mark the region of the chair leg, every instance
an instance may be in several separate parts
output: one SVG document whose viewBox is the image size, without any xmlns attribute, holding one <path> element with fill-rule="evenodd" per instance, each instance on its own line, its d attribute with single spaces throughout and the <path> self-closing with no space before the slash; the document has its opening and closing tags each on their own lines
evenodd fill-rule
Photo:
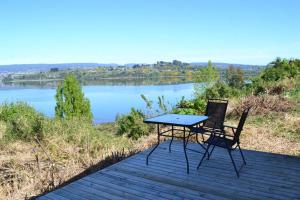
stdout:
<svg viewBox="0 0 300 200">
<path fill-rule="evenodd" d="M 197 167 L 197 171 L 201 165 L 203 161 L 206 156 L 207 153 L 209 153 L 209 149 L 211 145 L 209 144 L 206 149 L 206 150 L 199 163 Z"/>
<path fill-rule="evenodd" d="M 238 147 L 242 158 L 245 165 L 246 165 L 246 162 L 244 156 L 242 152 L 242 148 L 241 150 L 239 143 L 238 146 Z"/>
<path fill-rule="evenodd" d="M 215 144 L 212 149 L 208 154 L 207 160 L 209 160 L 215 148 Z"/>
<path fill-rule="evenodd" d="M 196 140 L 199 145 L 205 150 L 206 150 L 206 149 L 203 144 L 199 141 L 199 135 L 200 134 L 196 133 Z M 203 134 L 201 134 L 202 136 L 203 138 Z M 203 141 L 204 141 L 204 140 L 203 139 Z"/>
<path fill-rule="evenodd" d="M 171 147 L 174 137 L 174 129 L 172 125 L 172 136 L 171 140 L 169 144 L 169 152 L 171 152 Z"/>
<path fill-rule="evenodd" d="M 229 154 L 233 165 L 237 176 L 239 179 L 239 173 L 236 166 L 232 156 L 231 151 L 232 150 L 228 149 L 227 150 Z"/>
<path fill-rule="evenodd" d="M 202 137 L 202 142 L 204 142 L 204 135 L 202 134 L 201 133 Z"/>
</svg>

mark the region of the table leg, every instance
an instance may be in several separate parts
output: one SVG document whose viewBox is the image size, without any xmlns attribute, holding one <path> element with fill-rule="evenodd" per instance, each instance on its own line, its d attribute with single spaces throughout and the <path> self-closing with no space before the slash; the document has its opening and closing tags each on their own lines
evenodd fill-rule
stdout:
<svg viewBox="0 0 300 200">
<path fill-rule="evenodd" d="M 187 169 L 187 174 L 189 174 L 189 163 L 186 151 L 186 141 L 187 143 L 186 138 L 186 133 L 185 126 L 183 132 L 184 132 L 183 143 L 183 147 L 186 161 Z"/>
<path fill-rule="evenodd" d="M 172 136 L 171 140 L 169 144 L 169 152 L 171 152 L 171 146 L 173 141 L 174 135 L 174 126 L 172 124 Z"/>
<path fill-rule="evenodd" d="M 157 138 L 157 144 L 156 145 L 150 152 L 147 156 L 146 160 L 146 164 L 148 165 L 148 161 L 149 157 L 159 145 L 160 143 L 160 137 L 159 124 L 157 124 L 157 135 L 158 133 Z"/>
</svg>

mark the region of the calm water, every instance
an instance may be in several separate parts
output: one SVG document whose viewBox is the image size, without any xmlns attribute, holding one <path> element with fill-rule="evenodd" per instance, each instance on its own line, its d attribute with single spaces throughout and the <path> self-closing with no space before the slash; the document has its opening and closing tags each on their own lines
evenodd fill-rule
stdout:
<svg viewBox="0 0 300 200">
<path fill-rule="evenodd" d="M 164 95 L 166 101 L 170 106 L 174 106 L 181 98 L 183 95 L 187 99 L 191 98 L 193 94 L 193 84 L 189 83 L 184 84 L 162 85 L 125 86 L 110 86 L 106 85 L 84 86 L 83 89 L 86 97 L 90 100 L 95 123 L 111 122 L 114 121 L 117 114 L 124 114 L 130 112 L 131 107 L 142 109 L 145 109 L 145 102 L 141 99 L 140 95 L 143 94 L 149 99 L 157 103 L 157 96 Z M 12 88 L 8 89 L 0 89 L 0 103 L 6 102 L 25 101 L 34 107 L 39 111 L 50 117 L 54 117 L 55 98 L 54 100 L 55 89 L 43 88 L 25 89 L 27 88 Z"/>
</svg>

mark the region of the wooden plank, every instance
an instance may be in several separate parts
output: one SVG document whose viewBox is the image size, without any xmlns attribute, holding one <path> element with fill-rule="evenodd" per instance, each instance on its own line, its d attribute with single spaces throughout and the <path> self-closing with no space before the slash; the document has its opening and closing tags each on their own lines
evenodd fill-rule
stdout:
<svg viewBox="0 0 300 200">
<path fill-rule="evenodd" d="M 53 200 L 50 198 L 46 197 L 46 195 L 42 196 L 36 199 L 41 200 Z"/>
<path fill-rule="evenodd" d="M 247 164 L 243 169 L 243 171 L 249 173 L 256 174 L 260 176 L 268 176 L 272 178 L 275 176 L 280 177 L 289 181 L 293 180 L 300 183 L 299 175 L 300 173 L 293 173 L 289 174 L 290 170 L 273 171 L 272 168 L 258 167 L 256 167 L 250 164 Z M 153 156 L 153 158 L 150 158 L 149 163 L 154 163 L 163 159 L 163 162 L 166 162 L 167 159 L 169 163 L 175 163 L 173 164 L 180 162 L 180 166 L 183 167 L 185 166 L 185 160 L 181 157 L 183 156 L 176 157 L 176 155 L 171 155 L 163 154 L 164 153 Z M 213 157 L 210 161 L 204 160 L 202 168 L 207 165 L 221 169 L 224 171 L 227 171 L 233 169 L 233 168 L 232 164 L 230 160 L 225 160 L 215 159 Z M 198 160 L 196 161 L 192 159 L 189 159 L 191 165 L 191 169 L 195 169 L 198 164 Z M 137 159 L 135 160 L 142 159 L 146 159 L 142 157 L 137 157 Z M 239 164 L 240 166 L 240 163 L 236 163 Z M 216 166 L 211 166 L 214 165 Z"/>
<path fill-rule="evenodd" d="M 214 169 L 212 171 L 210 168 L 208 172 L 207 169 L 201 168 L 204 170 L 199 170 L 200 172 L 205 170 L 206 174 L 214 174 L 220 178 L 221 178 L 229 172 L 228 169 L 218 170 L 216 173 Z M 295 189 L 298 187 L 297 183 L 292 183 L 288 185 L 286 185 L 286 183 L 282 181 L 280 181 L 278 186 L 278 189 L 287 188 L 288 190 Z M 266 180 L 266 182 L 262 182 L 262 188 L 264 185 L 268 185 L 274 183 L 278 178 L 277 176 L 273 176 Z M 166 163 L 166 160 L 160 161 L 162 160 L 153 163 L 154 166 L 158 162 L 159 168 L 160 169 L 167 166 L 171 164 L 175 164 L 170 162 Z M 245 175 L 243 171 L 242 170 L 242 175 L 240 179 L 238 179 L 239 182 L 243 180 L 244 180 L 246 184 L 251 183 L 251 175 L 248 177 L 243 176 Z M 256 185 L 262 181 L 264 179 L 257 177 L 252 180 L 253 185 Z M 233 176 L 235 175 L 233 169 L 229 171 L 231 171 L 231 178 L 230 176 L 224 177 L 230 180 L 232 178 L 232 174 Z M 182 165 L 186 164 L 185 163 L 181 163 L 181 165 L 174 166 L 175 168 L 176 166 L 178 170 L 182 169 Z M 145 165 L 143 160 L 139 160 L 141 161 L 141 166 Z M 211 167 L 212 166 L 208 167 L 211 168 Z M 170 170 L 170 168 L 167 169 Z M 133 163 L 136 164 L 138 163 Z M 185 170 L 180 170 L 183 171 Z M 291 182 L 286 182 L 289 183 Z"/>
<path fill-rule="evenodd" d="M 102 177 L 98 177 L 94 175 L 87 178 L 86 181 L 92 182 L 93 183 L 99 186 L 100 185 L 106 185 L 110 187 L 112 189 L 116 191 L 118 191 L 122 193 L 120 196 L 124 198 L 133 199 L 150 199 L 155 197 L 154 195 L 147 193 L 142 192 L 144 191 L 134 189 L 131 187 L 127 187 L 129 188 L 124 187 L 124 183 L 120 183 L 115 180 L 106 179 Z M 101 181 L 98 180 L 101 179 Z"/>
<path fill-rule="evenodd" d="M 139 199 L 142 197 L 135 195 L 137 194 L 133 194 L 123 191 L 119 190 L 118 188 L 112 187 L 110 186 L 112 185 L 107 184 L 104 182 L 100 182 L 91 177 L 89 177 L 83 180 L 82 178 L 81 183 L 84 184 L 89 184 L 91 188 L 92 187 L 98 190 L 103 191 L 103 190 L 109 192 L 113 195 L 116 196 L 117 199 L 131 199 L 136 200 L 134 199 Z"/>
<path fill-rule="evenodd" d="M 275 192 L 278 190 L 286 190 L 286 192 L 288 192 L 293 193 L 293 189 L 297 191 L 298 185 L 296 184 L 292 185 L 292 184 L 287 186 L 283 183 L 278 184 L 274 185 L 275 184 L 269 184 L 274 182 L 271 182 L 275 180 L 274 179 L 270 179 L 265 181 L 266 182 L 261 182 L 261 179 L 256 178 L 251 181 L 248 177 L 245 178 L 243 173 L 241 178 L 237 180 L 233 180 L 239 184 L 242 184 L 254 187 L 258 187 L 261 189 L 263 188 L 270 189 L 270 187 L 277 190 Z M 219 173 L 214 170 L 210 170 L 209 172 L 205 171 L 204 170 L 204 174 L 196 172 L 196 177 L 203 178 L 202 176 L 205 175 L 206 177 L 210 177 L 210 179 L 213 179 L 214 177 L 218 177 L 218 181 L 219 179 L 223 179 L 225 181 L 232 181 L 232 176 L 235 176 L 234 172 L 230 176 L 226 175 L 220 171 Z M 156 166 L 157 170 L 160 170 L 164 171 L 163 168 L 167 168 L 167 171 L 173 170 L 169 166 L 164 163 L 160 163 L 158 164 L 153 164 Z M 180 170 L 180 167 L 177 167 L 178 170 Z M 138 163 L 134 163 L 135 166 Z M 181 171 L 185 172 L 185 169 Z M 183 176 L 187 176 L 184 173 Z M 140 165 L 143 166 L 143 164 Z M 193 174 L 193 172 L 190 173 Z M 179 173 L 181 172 L 176 172 Z"/>
<path fill-rule="evenodd" d="M 54 193 L 55 192 L 49 193 L 43 197 L 47 197 L 48 199 L 55 200 L 70 200 L 70 198 L 67 198 Z M 42 200 L 42 198 L 38 198 L 41 199 Z"/>
<path fill-rule="evenodd" d="M 273 178 L 274 178 L 275 175 L 277 178 L 281 178 L 286 180 L 290 182 L 292 178 L 295 182 L 299 182 L 299 174 L 297 174 L 289 175 L 287 171 L 285 175 L 283 170 L 281 175 L 279 172 L 266 171 L 269 169 L 254 169 L 250 166 L 248 165 L 243 168 L 244 175 L 249 173 L 253 175 L 255 175 Z M 200 169 L 203 169 L 204 166 L 209 166 L 214 168 L 219 169 L 226 173 L 226 171 L 232 171 L 233 167 L 230 161 L 224 162 L 226 161 L 222 162 L 219 160 L 209 160 L 208 162 L 206 159 Z M 155 164 L 157 162 L 162 160 L 160 159 L 165 159 L 161 162 L 165 162 L 170 158 L 166 158 L 162 156 L 164 155 L 158 155 L 154 158 L 152 160 L 151 158 L 149 163 Z M 174 160 L 174 156 L 172 156 L 171 160 L 168 161 L 169 163 L 178 164 L 180 168 L 186 167 L 185 166 L 185 161 L 181 161 L 181 162 L 175 159 Z M 198 162 L 194 162 L 194 161 L 190 159 L 191 169 L 196 169 Z M 140 162 L 144 162 L 143 161 L 144 158 L 138 158 L 135 160 L 142 159 Z"/>
<path fill-rule="evenodd" d="M 165 184 L 160 182 L 154 181 L 150 179 L 146 179 L 142 177 L 136 176 L 130 175 L 132 174 L 120 173 L 119 171 L 111 170 L 110 169 L 109 173 L 120 177 L 123 177 L 132 181 L 136 181 L 139 183 L 147 183 L 152 189 L 157 190 L 163 191 L 167 193 L 174 194 L 179 197 L 182 198 L 189 198 L 196 199 L 202 197 L 200 198 L 211 199 L 223 199 L 223 200 L 227 199 L 213 194 L 203 193 L 183 187 L 179 187 L 174 185 Z"/>
<path fill-rule="evenodd" d="M 120 190 L 124 192 L 124 193 L 128 193 L 132 194 L 137 195 L 137 197 L 145 199 L 161 198 L 168 199 L 176 199 L 176 197 L 171 195 L 167 195 L 162 193 L 159 191 L 149 191 L 146 189 L 137 185 L 131 183 L 131 182 L 118 179 L 117 177 L 108 177 L 107 174 L 99 174 L 97 175 L 92 176 L 88 177 L 95 180 L 93 181 L 99 182 L 103 182 L 111 187 L 115 188 L 116 190 Z"/>
<path fill-rule="evenodd" d="M 47 195 L 53 193 L 60 196 L 74 200 L 76 200 L 85 199 L 77 194 L 74 194 L 72 190 L 70 193 L 67 188 L 66 190 L 66 187 L 62 187 L 62 188 L 56 190 L 52 192 L 47 194 Z"/>
<path fill-rule="evenodd" d="M 247 168 L 248 169 L 255 168 L 259 170 L 260 174 L 263 172 L 265 173 L 272 172 L 272 175 L 283 176 L 288 177 L 286 176 L 290 176 L 289 178 L 293 179 L 294 178 L 295 180 L 295 176 L 299 176 L 300 172 L 300 170 L 299 169 L 295 170 L 292 170 L 288 168 L 280 169 L 273 168 L 272 166 L 268 166 L 258 165 L 250 162 L 250 164 L 248 161 Z M 150 163 L 152 159 L 155 163 L 155 158 L 164 156 L 171 157 L 172 160 L 180 160 L 185 161 L 185 160 L 181 158 L 184 158 L 184 155 L 180 155 L 172 153 L 164 152 L 158 152 L 155 154 L 151 155 L 151 156 L 149 160 Z M 219 162 L 221 159 L 223 163 L 224 161 L 224 165 L 230 164 L 231 166 L 231 162 L 229 156 L 229 154 L 227 159 L 218 158 L 218 160 L 213 154 L 212 159 L 215 162 Z M 196 157 L 190 157 L 192 156 L 188 155 L 190 161 L 193 162 L 199 162 L 200 160 L 201 155 L 198 154 L 198 158 L 196 159 L 192 159 Z M 242 163 L 241 159 L 236 159 L 236 157 L 234 158 L 237 162 L 238 163 Z M 206 161 L 207 160 L 204 160 L 204 164 Z M 232 167 L 233 166 L 229 167 L 232 168 Z M 299 180 L 298 177 L 297 180 Z"/>
<path fill-rule="evenodd" d="M 283 155 L 262 152 L 243 150 L 248 165 L 241 170 L 241 177 L 237 179 L 231 162 L 229 156 L 225 150 L 216 147 L 213 155 L 210 161 L 205 160 L 198 172 L 196 168 L 202 155 L 191 151 L 187 151 L 190 164 L 190 174 L 186 174 L 186 165 L 183 150 L 183 145 L 182 141 L 174 141 L 172 145 L 172 152 L 168 153 L 169 141 L 162 143 L 153 153 L 150 158 L 148 167 L 145 163 L 146 156 L 151 149 L 147 150 L 122 161 L 100 171 L 92 174 L 45 195 L 38 199 L 58 199 L 62 200 L 73 199 L 77 200 L 82 199 L 176 199 L 255 199 L 300 199 L 300 158 Z M 238 166 L 242 163 L 239 152 L 235 152 L 234 158 Z M 190 144 L 191 148 L 200 148 L 198 144 Z"/>
<path fill-rule="evenodd" d="M 182 198 L 189 199 L 203 199 L 201 196 L 203 195 L 193 195 L 185 193 L 182 193 L 173 188 L 171 192 L 169 188 L 168 191 L 163 188 L 162 184 L 158 183 L 160 182 L 156 182 L 152 185 L 157 186 L 154 190 L 153 186 L 150 191 L 155 192 L 156 197 L 165 199 L 166 197 L 169 199 L 184 199 Z M 149 192 L 149 188 L 145 187 L 144 188 L 145 184 L 143 182 L 139 182 L 140 185 L 137 185 L 140 191 L 142 185 L 144 192 Z M 127 179 L 124 180 L 130 184 L 132 184 L 132 179 L 125 178 Z M 111 175 L 111 171 L 110 174 L 108 175 Z"/>
<path fill-rule="evenodd" d="M 266 161 L 267 160 L 271 162 L 273 161 L 278 163 L 279 164 L 287 165 L 291 166 L 296 167 L 300 165 L 300 159 L 299 157 L 286 155 L 270 153 L 266 152 L 262 152 L 250 150 L 243 149 L 244 154 L 248 157 Z M 180 142 L 176 142 L 179 144 L 174 145 L 174 147 L 172 143 L 172 150 L 179 151 L 183 151 L 182 143 L 181 145 Z M 203 150 L 200 146 L 200 145 L 192 143 L 193 144 L 189 144 L 189 148 L 190 147 L 194 149 L 203 151 Z M 216 153 L 216 155 L 223 156 L 225 155 L 221 148 L 216 148 L 216 151 L 213 153 Z M 165 148 L 167 151 L 168 149 L 168 142 L 166 142 L 161 145 L 158 147 Z M 277 162 L 278 160 L 283 161 L 285 162 L 283 163 Z M 194 153 L 195 155 L 195 152 L 191 152 L 192 154 Z"/>
<path fill-rule="evenodd" d="M 87 187 L 83 185 L 79 184 L 76 181 L 64 187 L 64 190 L 68 190 L 68 192 L 72 192 L 74 194 L 78 195 L 82 198 L 89 199 L 109 199 L 106 192 L 104 191 L 98 191 L 92 188 Z"/>
<path fill-rule="evenodd" d="M 171 173 L 166 173 L 165 175 L 161 174 L 157 174 L 157 170 L 147 169 L 143 170 L 139 169 L 134 169 L 134 171 L 132 171 L 132 166 L 126 164 L 126 167 L 125 165 L 121 166 L 117 169 L 115 170 L 118 170 L 123 173 L 135 174 L 133 175 L 138 176 L 139 176 L 171 185 L 175 185 L 179 187 L 186 187 L 193 190 L 202 192 L 207 193 L 213 194 L 227 198 L 231 198 L 232 199 L 234 192 L 226 189 L 220 191 L 215 188 L 222 187 L 224 187 L 219 184 L 218 185 L 214 183 L 213 186 L 209 181 L 205 184 L 200 184 L 198 183 L 192 184 L 186 180 L 182 180 L 175 176 L 170 174 Z M 242 196 L 238 194 L 235 196 L 238 198 L 246 198 L 245 194 Z"/>
<path fill-rule="evenodd" d="M 154 176 L 155 180 L 157 178 L 169 184 L 173 184 L 178 185 L 176 184 L 184 183 L 186 187 L 193 188 L 193 189 L 203 191 L 203 188 L 206 192 L 208 189 L 211 193 L 230 198 L 252 198 L 258 195 L 259 196 L 265 198 L 269 198 L 274 199 L 274 195 L 272 195 L 267 192 L 259 192 L 252 188 L 243 188 L 241 187 L 237 189 L 236 187 L 229 185 L 223 185 L 227 183 L 226 182 L 220 183 L 220 181 L 216 182 L 215 181 L 214 179 L 206 179 L 205 182 L 197 182 L 192 185 L 188 182 L 185 180 L 180 181 L 180 178 L 175 176 L 175 177 L 169 174 L 165 176 L 157 175 L 157 177 Z M 143 174 L 143 172 L 136 169 L 135 168 L 136 173 L 141 173 L 142 175 L 147 177 L 147 175 Z M 147 173 L 151 172 L 154 173 L 158 171 L 156 171 L 146 170 Z M 222 190 L 220 191 L 215 189 L 217 188 L 222 188 Z M 210 182 L 214 182 L 213 184 Z M 197 186 L 193 185 L 196 184 Z"/>
<path fill-rule="evenodd" d="M 125 183 L 121 183 L 116 180 L 109 180 L 102 177 L 98 179 L 93 176 L 89 176 L 91 177 L 88 177 L 90 182 L 90 179 L 93 179 L 99 183 L 97 184 L 104 184 L 116 190 L 119 190 L 125 192 L 123 193 L 128 193 L 134 195 L 138 198 L 149 199 L 153 198 L 154 196 L 149 194 L 145 194 L 145 193 L 141 191 L 135 190 L 131 188 Z"/>
<path fill-rule="evenodd" d="M 257 154 L 253 154 L 249 153 L 249 150 L 243 150 L 244 156 L 250 160 L 253 160 L 263 165 L 266 164 L 276 168 L 277 167 L 284 168 L 288 167 L 290 169 L 299 170 L 300 162 L 300 158 L 294 158 L 296 157 L 290 158 L 285 158 L 279 155 L 278 157 L 272 157 L 270 152 L 270 157 L 265 156 L 261 156 L 259 152 Z M 228 159 L 228 153 L 224 149 L 216 147 L 212 157 L 216 157 L 220 158 L 220 157 Z M 179 146 L 174 146 L 174 148 L 172 148 L 172 152 L 174 152 L 183 153 L 183 148 Z M 189 156 L 199 156 L 199 153 L 198 153 L 191 151 L 187 151 Z M 159 146 L 158 149 L 164 151 L 168 152 L 168 147 Z M 238 151 L 233 151 L 233 154 L 238 154 L 237 157 L 238 159 L 240 155 Z M 203 149 L 201 149 L 198 145 L 197 150 L 203 151 Z M 142 154 L 147 154 L 147 152 L 142 152 Z M 296 162 L 288 162 L 290 161 L 298 161 Z M 195 149 L 197 148 L 192 148 Z"/>
<path fill-rule="evenodd" d="M 162 166 L 161 166 L 157 168 L 159 169 L 157 170 L 161 170 L 160 171 L 165 169 L 161 169 L 164 167 Z M 168 170 L 165 171 L 166 173 L 170 171 L 170 169 L 168 166 Z M 136 162 L 133 166 L 132 164 L 132 167 L 135 167 L 137 163 Z M 227 179 L 227 183 L 229 181 L 231 181 L 231 179 Z M 218 176 L 218 179 L 215 181 L 220 181 Z M 154 172 L 152 173 L 156 173 L 158 172 Z M 200 178 L 203 179 L 203 177 Z M 147 167 L 149 167 L 148 165 Z M 146 168 L 145 167 L 145 169 L 146 169 Z M 176 168 L 175 167 L 175 169 L 176 169 Z M 185 176 L 186 176 L 186 175 L 185 174 Z M 211 179 L 210 178 L 210 180 L 211 180 Z M 209 180 L 208 179 L 208 181 L 209 181 Z M 226 184 L 226 181 L 225 182 Z"/>
</svg>

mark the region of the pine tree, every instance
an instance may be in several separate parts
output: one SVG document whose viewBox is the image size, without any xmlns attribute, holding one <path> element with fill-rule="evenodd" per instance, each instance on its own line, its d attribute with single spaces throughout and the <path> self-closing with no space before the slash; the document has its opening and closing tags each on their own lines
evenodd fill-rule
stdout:
<svg viewBox="0 0 300 200">
<path fill-rule="evenodd" d="M 56 117 L 63 119 L 70 119 L 75 117 L 85 119 L 91 121 L 93 116 L 92 116 L 90 103 L 88 99 L 85 97 L 79 82 L 78 81 L 74 76 L 70 75 L 66 76 L 63 82 L 58 85 L 55 97 L 56 101 L 55 113 Z"/>
</svg>

